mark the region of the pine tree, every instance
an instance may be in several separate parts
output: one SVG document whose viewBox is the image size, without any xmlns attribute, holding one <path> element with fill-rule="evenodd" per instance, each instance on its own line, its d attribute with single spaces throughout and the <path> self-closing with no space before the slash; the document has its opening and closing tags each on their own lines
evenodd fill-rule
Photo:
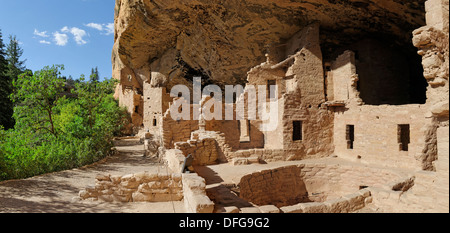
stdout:
<svg viewBox="0 0 450 233">
<path fill-rule="evenodd" d="M 100 78 L 98 70 L 98 67 L 93 68 L 91 70 L 90 81 L 93 82 L 99 82 Z"/>
<path fill-rule="evenodd" d="M 22 61 L 20 61 L 21 56 L 23 55 L 23 51 L 20 47 L 19 43 L 16 37 L 17 36 L 13 36 L 9 35 L 10 43 L 8 44 L 6 52 L 7 52 L 8 70 L 7 74 L 11 80 L 17 80 L 18 76 L 23 73 L 26 69 L 25 65 L 24 64 L 26 60 Z"/>
<path fill-rule="evenodd" d="M 12 117 L 13 113 L 13 106 L 12 102 L 10 98 L 10 94 L 12 93 L 12 84 L 11 80 L 8 75 L 8 67 L 7 54 L 5 50 L 5 45 L 3 44 L 2 33 L 0 29 L 0 125 L 7 129 L 14 127 L 14 121 Z"/>
</svg>

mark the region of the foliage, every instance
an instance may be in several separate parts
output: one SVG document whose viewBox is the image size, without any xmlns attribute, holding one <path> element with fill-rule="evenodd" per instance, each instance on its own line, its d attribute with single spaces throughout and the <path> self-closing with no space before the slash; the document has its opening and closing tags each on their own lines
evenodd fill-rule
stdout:
<svg viewBox="0 0 450 233">
<path fill-rule="evenodd" d="M 98 72 L 98 67 L 94 68 L 96 69 L 92 68 L 90 77 L 90 81 L 93 82 L 98 82 L 100 79 L 99 70 Z"/>
<path fill-rule="evenodd" d="M 95 162 L 107 156 L 111 151 L 113 137 L 119 133 L 126 117 L 126 110 L 119 107 L 117 102 L 112 95 L 116 83 L 115 80 L 106 80 L 102 82 L 86 81 L 83 78 L 73 86 L 65 86 L 65 78 L 60 76 L 60 71 L 64 66 L 45 67 L 45 68 L 32 74 L 28 73 L 19 76 L 18 80 L 14 82 L 15 92 L 13 96 L 16 104 L 14 115 L 16 122 L 15 130 L 0 131 L 0 179 L 14 179 L 23 178 L 45 173 L 74 168 Z"/>
<path fill-rule="evenodd" d="M 3 42 L 1 30 L 0 31 L 0 114 L 0 125 L 8 129 L 14 127 L 14 122 L 12 118 L 13 110 L 13 106 L 9 96 L 12 92 L 12 85 L 11 80 L 8 75 L 8 67 L 7 54 Z"/>
<path fill-rule="evenodd" d="M 10 41 L 8 45 L 7 46 L 6 53 L 7 51 L 8 70 L 7 75 L 9 76 L 10 80 L 16 80 L 20 74 L 22 74 L 26 69 L 25 64 L 24 66 L 25 61 L 20 61 L 20 59 L 23 54 L 23 50 L 24 49 L 20 48 L 19 42 L 15 36 L 10 35 L 9 37 Z"/>
<path fill-rule="evenodd" d="M 55 128 L 53 120 L 54 116 L 54 109 L 62 96 L 61 94 L 64 89 L 64 80 L 58 77 L 60 74 L 59 69 L 63 70 L 64 66 L 54 66 L 52 67 L 46 67 L 40 71 L 36 71 L 34 75 L 27 73 L 20 75 L 17 81 L 13 80 L 13 84 L 16 91 L 13 95 L 13 99 L 16 106 L 14 112 L 14 117 L 17 123 L 16 126 L 29 128 L 38 133 L 43 133 L 40 131 L 46 131 L 57 137 L 58 137 L 57 129 Z"/>
</svg>

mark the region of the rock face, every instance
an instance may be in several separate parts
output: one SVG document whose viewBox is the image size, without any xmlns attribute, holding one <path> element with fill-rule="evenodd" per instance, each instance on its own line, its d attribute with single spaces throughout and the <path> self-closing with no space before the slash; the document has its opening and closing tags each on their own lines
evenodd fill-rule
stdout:
<svg viewBox="0 0 450 233">
<path fill-rule="evenodd" d="M 167 149 L 166 158 L 172 170 L 179 171 L 184 157 L 192 154 L 197 165 L 231 162 L 235 165 L 270 162 L 325 158 L 333 155 L 348 161 L 374 166 L 427 171 L 417 174 L 416 184 L 403 200 L 395 193 L 389 201 L 375 189 L 372 201 L 383 208 L 393 200 L 396 210 L 433 209 L 440 209 L 431 201 L 411 207 L 416 197 L 423 196 L 435 198 L 448 197 L 448 190 L 439 188 L 425 195 L 422 189 L 432 189 L 433 183 L 439 186 L 448 186 L 448 145 L 449 105 L 449 53 L 448 0 L 414 0 L 410 1 L 388 0 L 301 0 L 217 0 L 116 0 L 115 23 L 115 44 L 113 50 L 113 76 L 120 81 L 115 95 L 131 114 L 133 130 L 151 134 L 162 148 Z M 325 205 L 301 204 L 285 211 L 313 212 L 346 204 L 346 199 Z M 245 84 L 244 93 L 235 93 L 232 101 L 222 101 L 224 85 Z M 222 88 L 222 93 L 204 89 L 191 86 L 202 76 L 202 87 L 214 83 Z M 173 86 L 184 84 L 192 95 L 170 95 Z M 192 200 L 200 209 L 190 211 L 201 212 L 205 203 L 208 212 L 210 207 L 207 200 Z M 196 111 L 200 109 L 205 113 L 214 111 L 214 119 L 208 120 Z M 187 111 L 188 120 L 169 110 Z M 222 118 L 227 109 L 231 109 L 232 120 Z M 266 120 L 262 115 L 270 109 L 270 116 Z M 367 204 L 358 198 L 358 207 Z M 296 196 L 304 196 L 305 192 L 295 192 Z M 271 201 L 260 204 L 275 204 Z M 443 206 L 448 210 L 448 201 Z"/>
<path fill-rule="evenodd" d="M 412 31 L 425 24 L 424 0 L 402 1 L 394 0 L 358 1 L 312 0 L 301 1 L 283 0 L 224 0 L 220 1 L 202 0 L 173 0 L 169 1 L 157 0 L 116 0 L 115 15 L 115 42 L 113 54 L 113 76 L 126 86 L 132 85 L 142 90 L 142 82 L 150 79 L 154 86 L 164 86 L 184 82 L 183 77 L 192 78 L 192 75 L 202 75 L 217 83 L 228 84 L 245 83 L 246 73 L 253 67 L 265 61 L 265 53 L 273 51 L 305 26 L 317 20 L 321 24 L 323 50 L 351 43 L 372 33 L 382 37 L 392 38 L 399 43 L 410 43 Z"/>
</svg>

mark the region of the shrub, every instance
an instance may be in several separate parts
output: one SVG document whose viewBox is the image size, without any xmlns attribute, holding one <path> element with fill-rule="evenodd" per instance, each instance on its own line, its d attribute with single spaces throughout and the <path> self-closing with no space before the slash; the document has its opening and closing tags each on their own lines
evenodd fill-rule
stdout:
<svg viewBox="0 0 450 233">
<path fill-rule="evenodd" d="M 25 178 L 41 174 L 75 168 L 95 162 L 107 156 L 111 151 L 113 137 L 119 133 L 127 114 L 125 109 L 119 107 L 117 102 L 112 96 L 116 82 L 112 80 L 107 80 L 100 82 L 94 80 L 86 82 L 82 79 L 76 85 L 72 92 L 68 92 L 64 85 L 64 79 L 60 77 L 60 70 L 63 66 L 53 66 L 34 73 L 20 76 L 14 84 L 15 92 L 13 98 L 16 105 L 14 115 L 16 122 L 15 129 L 6 131 L 0 128 L 0 180 Z"/>
</svg>

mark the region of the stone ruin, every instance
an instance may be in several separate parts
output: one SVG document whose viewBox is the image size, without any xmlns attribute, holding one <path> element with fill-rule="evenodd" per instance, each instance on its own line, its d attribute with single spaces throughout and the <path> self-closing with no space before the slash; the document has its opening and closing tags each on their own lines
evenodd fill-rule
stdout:
<svg viewBox="0 0 450 233">
<path fill-rule="evenodd" d="M 173 174 L 169 176 L 154 174 L 138 174 L 121 177 L 97 177 L 98 185 L 81 193 L 83 197 L 114 201 L 112 186 L 127 187 L 125 191 L 119 189 L 118 201 L 159 201 L 186 200 L 188 212 L 343 212 L 355 212 L 369 205 L 381 212 L 449 212 L 449 180 L 449 83 L 448 0 L 409 1 L 404 4 L 389 0 L 380 1 L 379 5 L 367 2 L 316 4 L 311 1 L 257 1 L 252 5 L 240 3 L 235 6 L 229 1 L 223 6 L 201 1 L 194 3 L 179 0 L 168 3 L 152 1 L 116 0 L 115 43 L 113 51 L 113 74 L 120 82 L 116 90 L 116 98 L 128 109 L 132 119 L 128 132 L 144 139 L 150 154 L 158 153 Z M 278 127 L 272 131 L 261 131 L 262 119 L 248 119 L 244 113 L 244 120 L 173 120 L 169 109 L 178 98 L 170 95 L 171 88 L 180 83 L 191 87 L 194 76 L 203 76 L 206 84 L 278 85 L 277 93 L 272 93 L 278 101 Z M 233 208 L 220 202 L 220 195 L 207 190 L 205 181 L 200 174 L 180 174 L 184 160 L 190 153 L 194 158 L 194 168 L 229 163 L 231 169 L 246 165 L 298 161 L 296 165 L 283 166 L 244 174 L 236 185 L 239 197 L 252 203 L 254 207 Z M 255 97 L 245 92 L 230 105 L 234 110 L 241 100 L 249 111 L 248 101 Z M 212 97 L 204 96 L 201 106 Z M 191 110 L 200 107 L 189 102 Z M 225 109 L 228 103 L 218 102 Z"/>
</svg>

